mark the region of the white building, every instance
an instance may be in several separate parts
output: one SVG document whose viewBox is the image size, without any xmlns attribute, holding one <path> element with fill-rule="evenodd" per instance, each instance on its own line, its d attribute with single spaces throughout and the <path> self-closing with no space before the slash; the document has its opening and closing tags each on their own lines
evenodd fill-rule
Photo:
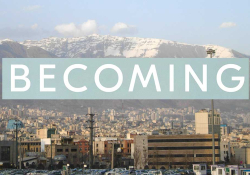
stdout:
<svg viewBox="0 0 250 175">
<path fill-rule="evenodd" d="M 221 137 L 220 146 L 220 160 L 223 161 L 227 161 L 227 158 L 229 161 L 231 157 L 230 144 L 230 139 L 224 136 Z"/>
</svg>

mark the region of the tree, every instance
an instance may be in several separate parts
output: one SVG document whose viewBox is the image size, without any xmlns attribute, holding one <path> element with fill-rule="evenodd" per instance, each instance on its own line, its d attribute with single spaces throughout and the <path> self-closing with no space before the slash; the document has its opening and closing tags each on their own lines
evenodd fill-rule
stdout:
<svg viewBox="0 0 250 175">
<path fill-rule="evenodd" d="M 168 150 L 168 154 L 166 156 L 166 161 L 168 164 L 168 169 L 171 169 L 172 167 L 171 163 L 174 161 L 174 157 L 171 150 Z"/>
<path fill-rule="evenodd" d="M 184 154 L 186 155 L 182 158 L 182 162 L 185 162 L 185 168 L 191 167 L 189 166 L 192 164 L 190 164 L 192 161 L 190 156 L 189 158 L 187 154 Z"/>
<path fill-rule="evenodd" d="M 235 156 L 232 156 L 229 162 L 230 164 L 234 165 L 238 165 L 240 161 L 239 160 L 238 158 L 237 160 Z"/>
<path fill-rule="evenodd" d="M 144 167 L 149 166 L 148 165 L 148 152 L 145 148 L 143 151 L 142 165 Z M 144 169 L 145 169 L 146 168 L 144 168 Z"/>
<path fill-rule="evenodd" d="M 134 155 L 133 153 L 134 159 L 134 164 L 135 168 L 139 169 L 140 164 L 141 162 L 140 163 L 141 155 L 140 151 L 137 146 L 134 151 Z"/>
<path fill-rule="evenodd" d="M 57 169 L 62 169 L 63 167 L 63 161 L 60 161 L 57 165 Z"/>
<path fill-rule="evenodd" d="M 158 169 L 159 160 L 159 156 L 158 152 L 157 147 L 154 147 L 153 158 L 153 162 L 157 163 L 156 164 L 156 169 Z"/>
</svg>

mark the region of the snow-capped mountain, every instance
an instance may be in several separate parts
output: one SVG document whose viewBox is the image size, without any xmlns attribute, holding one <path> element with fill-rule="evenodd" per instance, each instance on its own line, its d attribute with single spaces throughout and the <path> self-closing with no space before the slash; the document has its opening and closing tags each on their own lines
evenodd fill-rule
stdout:
<svg viewBox="0 0 250 175">
<path fill-rule="evenodd" d="M 87 36 L 75 38 L 62 38 L 52 37 L 44 39 L 37 41 L 27 40 L 20 43 L 28 47 L 36 46 L 41 48 L 59 57 L 63 57 L 82 58 L 86 57 L 90 58 L 111 57 L 119 57 L 134 58 L 139 57 L 152 58 L 156 57 L 173 58 L 203 58 L 207 57 L 206 51 L 209 47 L 216 50 L 215 58 L 226 58 L 245 57 L 249 57 L 239 53 L 231 49 L 215 45 L 195 45 L 166 40 L 158 39 L 147 38 L 127 37 L 121 37 L 106 35 L 103 36 L 94 34 Z"/>
</svg>

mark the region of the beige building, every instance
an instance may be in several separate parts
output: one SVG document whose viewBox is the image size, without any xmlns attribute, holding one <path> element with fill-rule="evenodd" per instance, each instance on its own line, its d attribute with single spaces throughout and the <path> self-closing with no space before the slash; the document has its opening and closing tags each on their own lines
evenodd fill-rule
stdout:
<svg viewBox="0 0 250 175">
<path fill-rule="evenodd" d="M 51 138 L 51 134 L 56 134 L 56 128 L 46 128 L 42 129 L 38 129 L 37 132 L 37 138 L 43 139 L 47 138 Z"/>
<path fill-rule="evenodd" d="M 205 109 L 203 109 L 196 113 L 195 114 L 195 128 L 196 134 L 212 134 L 212 110 L 208 111 Z M 220 113 L 219 113 L 216 111 L 214 111 L 214 132 L 220 135 Z"/>
<path fill-rule="evenodd" d="M 21 149 L 23 153 L 28 152 L 41 152 L 41 140 L 37 140 L 35 141 L 21 141 Z"/>
<path fill-rule="evenodd" d="M 65 155 L 67 160 L 67 163 L 76 165 L 81 163 L 82 156 L 83 156 L 78 145 L 73 142 L 73 138 L 62 138 L 61 140 L 61 144 L 55 144 L 53 140 L 52 141 L 52 158 L 53 158 L 57 155 Z M 51 145 L 49 144 L 47 145 L 45 145 L 45 147 L 46 157 L 50 159 L 51 157 Z"/>
<path fill-rule="evenodd" d="M 166 168 L 164 169 L 173 168 L 177 168 L 184 167 L 189 168 L 193 164 L 202 162 L 210 164 L 212 163 L 212 134 L 199 134 L 197 135 L 151 135 L 147 136 L 143 135 L 136 135 L 134 142 L 135 143 L 134 150 L 134 159 L 135 167 L 139 169 L 147 168 L 154 169 L 159 169 Z M 220 157 L 220 146 L 219 141 L 218 134 L 215 134 L 215 161 L 219 163 Z"/>
<path fill-rule="evenodd" d="M 250 164 L 250 147 L 243 147 L 239 148 L 235 148 L 234 150 L 235 152 L 235 158 L 234 156 L 235 161 L 239 164 Z"/>
<path fill-rule="evenodd" d="M 38 129 L 37 132 L 37 138 L 38 138 L 42 139 L 47 138 L 47 128 L 43 129 Z"/>
</svg>

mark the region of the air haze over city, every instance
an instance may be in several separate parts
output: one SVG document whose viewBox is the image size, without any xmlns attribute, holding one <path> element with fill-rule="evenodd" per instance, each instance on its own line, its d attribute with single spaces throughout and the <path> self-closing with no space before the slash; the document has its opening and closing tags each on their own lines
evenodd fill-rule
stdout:
<svg viewBox="0 0 250 175">
<path fill-rule="evenodd" d="M 137 175 L 176 174 L 234 174 L 249 173 L 250 169 L 250 100 L 244 100 L 105 100 L 4 100 L 0 98 L 0 174 L 100 174 L 110 175 L 115 174 L 124 175 L 133 174 Z M 2 58 L 94 58 L 154 58 L 234 58 L 250 58 L 250 34 L 249 30 L 250 24 L 250 1 L 213 1 L 146 1 L 142 0 L 134 1 L 79 1 L 50 1 L 32 0 L 20 1 L 16 0 L 10 1 L 0 0 L 0 18 L 1 98 L 2 96 Z"/>
</svg>

